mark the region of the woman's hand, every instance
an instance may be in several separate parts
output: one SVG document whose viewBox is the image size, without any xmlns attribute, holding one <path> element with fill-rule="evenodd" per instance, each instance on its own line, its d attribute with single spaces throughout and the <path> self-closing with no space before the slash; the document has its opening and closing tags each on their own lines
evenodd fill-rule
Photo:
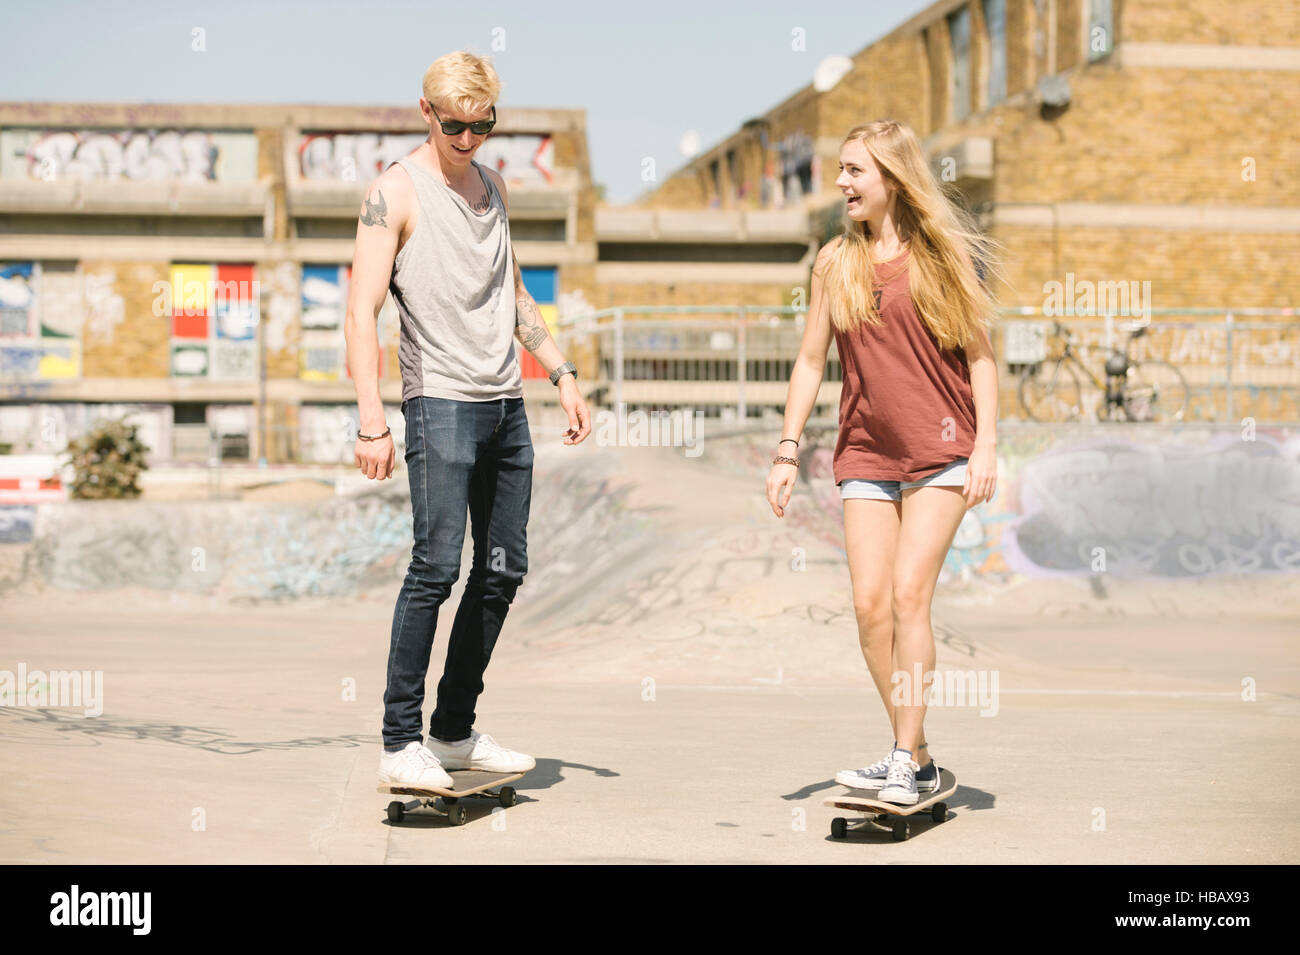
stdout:
<svg viewBox="0 0 1300 955">
<path fill-rule="evenodd" d="M 773 465 L 767 478 L 767 497 L 775 515 L 779 517 L 784 517 L 784 509 L 788 504 L 796 483 L 798 470 L 797 466 L 782 462 L 778 462 Z"/>
<path fill-rule="evenodd" d="M 991 500 L 996 490 L 997 472 L 997 459 L 994 445 L 977 443 L 968 460 L 965 484 L 963 490 L 969 509 L 984 501 Z"/>
</svg>

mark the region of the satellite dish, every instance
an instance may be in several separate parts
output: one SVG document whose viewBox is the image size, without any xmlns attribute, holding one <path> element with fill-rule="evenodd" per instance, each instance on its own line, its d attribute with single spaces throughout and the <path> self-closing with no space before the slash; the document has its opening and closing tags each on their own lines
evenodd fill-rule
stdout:
<svg viewBox="0 0 1300 955">
<path fill-rule="evenodd" d="M 688 159 L 693 158 L 700 152 L 701 146 L 700 134 L 694 130 L 689 130 L 682 135 L 680 140 L 679 147 L 682 154 Z"/>
<path fill-rule="evenodd" d="M 853 68 L 853 62 L 849 57 L 842 55 L 830 55 L 822 60 L 818 65 L 814 73 L 813 86 L 819 92 L 826 92 L 833 88 L 840 80 L 846 74 Z"/>
</svg>

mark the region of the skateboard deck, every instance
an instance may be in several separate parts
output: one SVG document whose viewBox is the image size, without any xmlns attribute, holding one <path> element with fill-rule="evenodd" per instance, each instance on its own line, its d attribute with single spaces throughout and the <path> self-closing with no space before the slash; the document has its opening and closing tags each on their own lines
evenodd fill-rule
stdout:
<svg viewBox="0 0 1300 955">
<path fill-rule="evenodd" d="M 877 822 L 889 816 L 894 841 L 903 841 L 909 837 L 909 825 L 907 817 L 928 811 L 933 821 L 939 823 L 945 821 L 947 814 L 947 806 L 944 800 L 953 795 L 958 787 L 954 773 L 939 767 L 939 785 L 935 791 L 927 793 L 918 793 L 918 801 L 911 805 L 896 804 L 865 796 L 854 795 L 855 790 L 824 799 L 824 806 L 849 810 L 873 817 Z M 848 820 L 838 816 L 831 822 L 831 835 L 835 838 L 843 838 L 847 833 Z"/>
<path fill-rule="evenodd" d="M 406 813 L 423 806 L 443 810 L 452 826 L 464 825 L 467 820 L 466 808 L 459 804 L 460 798 L 477 797 L 495 798 L 501 806 L 507 808 L 517 802 L 515 788 L 507 784 L 524 777 L 524 772 L 505 773 L 480 770 L 449 770 L 448 774 L 452 780 L 452 788 L 410 786 L 404 784 L 378 783 L 377 792 L 418 797 L 407 801 L 395 800 L 389 803 L 387 810 L 389 822 L 400 823 Z"/>
</svg>

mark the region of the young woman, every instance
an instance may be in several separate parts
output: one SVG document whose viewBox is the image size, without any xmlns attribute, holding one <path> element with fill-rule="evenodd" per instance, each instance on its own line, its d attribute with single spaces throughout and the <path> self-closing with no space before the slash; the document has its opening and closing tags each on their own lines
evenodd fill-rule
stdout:
<svg viewBox="0 0 1300 955">
<path fill-rule="evenodd" d="M 841 146 L 838 185 L 846 197 L 846 230 L 821 250 L 814 265 L 808 320 L 790 380 L 781 441 L 767 480 L 767 496 L 775 514 L 782 517 L 796 484 L 798 441 L 819 389 L 832 334 L 836 342 L 844 375 L 833 469 L 843 502 L 846 547 L 861 649 L 889 717 L 895 742 L 887 757 L 865 768 L 838 772 L 836 781 L 855 788 L 878 789 L 880 800 L 913 805 L 921 792 L 937 788 L 938 771 L 926 749 L 924 692 L 932 681 L 936 655 L 929 611 L 941 566 L 966 509 L 992 498 L 996 484 L 997 373 L 985 325 L 995 306 L 981 275 L 996 275 L 991 244 L 944 195 L 928 165 L 915 133 L 902 122 L 880 121 L 852 129 Z"/>
</svg>

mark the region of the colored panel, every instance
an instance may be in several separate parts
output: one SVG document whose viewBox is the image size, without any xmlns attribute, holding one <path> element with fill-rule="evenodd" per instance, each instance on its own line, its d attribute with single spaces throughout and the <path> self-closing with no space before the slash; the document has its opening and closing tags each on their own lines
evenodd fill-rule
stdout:
<svg viewBox="0 0 1300 955">
<path fill-rule="evenodd" d="M 173 318 L 172 337 L 179 339 L 198 339 L 206 341 L 209 337 L 207 316 L 203 314 L 195 315 L 189 315 L 175 314 Z"/>
<path fill-rule="evenodd" d="M 215 279 L 213 266 L 209 264 L 174 264 L 171 269 L 172 293 L 172 314 L 205 315 L 209 313 L 211 284 Z"/>
<path fill-rule="evenodd" d="M 33 263 L 13 263 L 0 266 L 0 337 L 33 337 L 36 333 L 36 282 L 39 277 L 39 268 Z"/>
<path fill-rule="evenodd" d="M 338 329 L 342 327 L 342 318 L 346 303 L 342 274 L 344 270 L 337 266 L 304 265 L 302 273 L 302 328 L 307 329 Z"/>
<path fill-rule="evenodd" d="M 521 267 L 521 274 L 526 288 L 529 293 L 539 305 L 545 303 L 554 303 L 556 299 L 556 283 L 557 271 L 555 267 Z"/>
<path fill-rule="evenodd" d="M 539 310 L 549 330 L 553 336 L 556 331 L 556 323 L 558 315 L 557 306 L 550 304 L 539 304 Z"/>
<path fill-rule="evenodd" d="M 43 354 L 40 360 L 39 371 L 40 377 L 49 379 L 62 378 L 75 378 L 80 376 L 80 348 L 79 343 L 56 340 L 45 340 Z"/>
<path fill-rule="evenodd" d="M 238 340 L 245 341 L 254 339 L 258 317 L 256 302 L 248 301 L 227 301 L 219 299 L 216 304 L 215 325 L 217 334 L 220 339 Z"/>
<path fill-rule="evenodd" d="M 219 263 L 217 267 L 217 280 L 220 285 L 220 294 L 229 299 L 237 301 L 252 301 L 256 298 L 253 293 L 254 289 L 254 266 L 250 264 L 239 264 Z"/>
<path fill-rule="evenodd" d="M 521 376 L 524 379 L 535 379 L 548 377 L 542 365 L 529 353 L 522 349 L 519 345 L 519 357 Z"/>
</svg>

